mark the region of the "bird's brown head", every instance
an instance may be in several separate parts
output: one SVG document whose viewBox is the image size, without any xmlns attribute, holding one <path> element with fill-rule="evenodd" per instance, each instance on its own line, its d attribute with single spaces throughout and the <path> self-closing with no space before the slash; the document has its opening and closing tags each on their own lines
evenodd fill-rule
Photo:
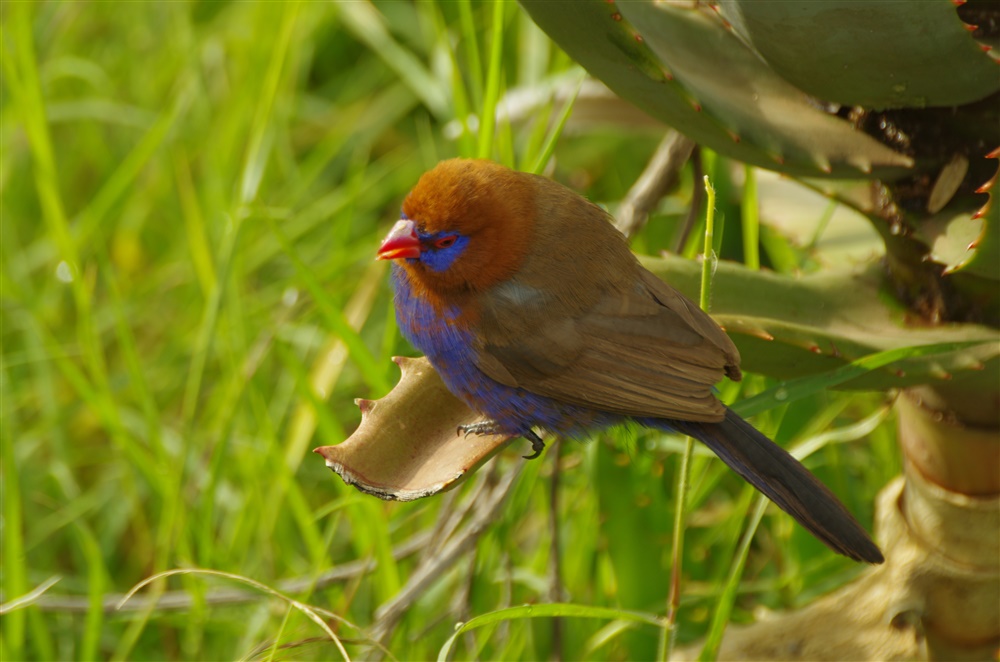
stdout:
<svg viewBox="0 0 1000 662">
<path fill-rule="evenodd" d="M 469 293 L 486 289 L 514 274 L 524 259 L 530 245 L 535 217 L 535 182 L 533 176 L 516 172 L 487 160 L 451 159 L 440 163 L 422 176 L 402 204 L 403 215 L 383 242 L 378 252 L 378 258 L 397 260 L 407 271 L 414 282 L 437 294 Z"/>
</svg>

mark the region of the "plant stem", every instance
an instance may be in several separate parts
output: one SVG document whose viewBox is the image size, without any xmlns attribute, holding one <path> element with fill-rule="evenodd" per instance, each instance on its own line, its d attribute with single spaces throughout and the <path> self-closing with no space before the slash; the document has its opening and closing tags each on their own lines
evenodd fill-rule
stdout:
<svg viewBox="0 0 1000 662">
<path fill-rule="evenodd" d="M 680 589 L 683 557 L 684 526 L 686 517 L 686 501 L 689 483 L 690 462 L 693 451 L 693 438 L 686 437 L 677 483 L 677 501 L 674 520 L 670 586 L 668 597 L 666 622 L 660 639 L 659 659 L 668 660 L 672 651 L 676 632 L 675 626 L 681 593 Z M 707 312 L 710 306 L 711 280 L 714 272 L 715 254 L 713 248 L 714 228 L 715 192 L 706 174 L 704 180 L 707 202 L 700 298 L 700 307 Z"/>
</svg>

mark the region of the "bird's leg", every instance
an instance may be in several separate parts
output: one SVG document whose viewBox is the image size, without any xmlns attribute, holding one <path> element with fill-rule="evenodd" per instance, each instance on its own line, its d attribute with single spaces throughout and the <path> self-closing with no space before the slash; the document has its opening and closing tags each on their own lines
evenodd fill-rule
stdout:
<svg viewBox="0 0 1000 662">
<path fill-rule="evenodd" d="M 457 430 L 459 434 L 464 433 L 466 437 L 472 434 L 480 435 L 501 434 L 502 432 L 495 421 L 481 421 L 476 423 L 458 426 Z M 532 445 L 533 454 L 526 456 L 522 456 L 526 459 L 536 459 L 545 448 L 544 441 L 531 429 L 529 428 L 520 435 L 530 441 Z"/>
</svg>

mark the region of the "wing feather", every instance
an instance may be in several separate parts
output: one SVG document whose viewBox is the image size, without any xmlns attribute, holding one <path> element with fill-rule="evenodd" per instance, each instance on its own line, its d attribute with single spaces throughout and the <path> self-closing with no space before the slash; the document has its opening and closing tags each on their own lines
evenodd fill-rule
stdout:
<svg viewBox="0 0 1000 662">
<path fill-rule="evenodd" d="M 478 367 L 495 380 L 567 403 L 625 415 L 711 422 L 723 419 L 726 408 L 713 396 L 712 387 L 727 374 L 738 376 L 739 355 L 734 345 L 717 324 L 678 292 L 636 264 L 638 278 L 630 279 L 632 286 L 623 291 L 617 288 L 604 292 L 590 306 L 549 300 L 537 295 L 530 306 L 519 306 L 515 315 L 502 315 L 486 306 Z"/>
</svg>

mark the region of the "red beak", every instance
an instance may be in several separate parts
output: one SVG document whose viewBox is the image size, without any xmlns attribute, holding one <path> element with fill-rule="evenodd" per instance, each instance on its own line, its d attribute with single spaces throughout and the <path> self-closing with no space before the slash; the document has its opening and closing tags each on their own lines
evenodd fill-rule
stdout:
<svg viewBox="0 0 1000 662">
<path fill-rule="evenodd" d="M 377 259 L 384 260 L 384 259 L 419 258 L 421 253 L 419 240 L 414 222 L 406 218 L 397 222 L 386 237 L 378 250 Z"/>
</svg>

